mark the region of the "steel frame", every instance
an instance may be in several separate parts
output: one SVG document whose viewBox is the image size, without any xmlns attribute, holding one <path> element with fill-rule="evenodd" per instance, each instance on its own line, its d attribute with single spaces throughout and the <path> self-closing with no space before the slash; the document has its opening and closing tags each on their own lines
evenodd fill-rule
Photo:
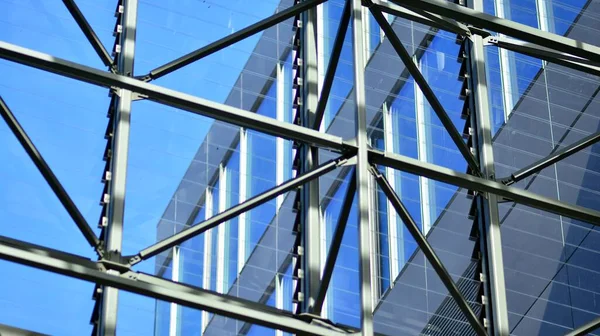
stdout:
<svg viewBox="0 0 600 336">
<path fill-rule="evenodd" d="M 485 44 L 491 44 L 551 61 L 572 68 L 599 74 L 600 48 L 483 13 L 480 0 L 471 8 L 440 0 L 363 0 L 347 0 L 320 96 L 316 90 L 316 79 L 305 95 L 310 98 L 303 126 L 286 123 L 148 83 L 283 21 L 310 10 L 327 0 L 307 0 L 162 66 L 145 75 L 134 78 L 133 68 L 137 0 L 120 0 L 124 13 L 121 52 L 114 62 L 79 9 L 72 0 L 62 0 L 108 70 L 103 71 L 0 41 L 0 58 L 114 90 L 115 117 L 112 144 L 115 154 L 111 167 L 112 177 L 109 192 L 111 200 L 106 237 L 102 240 L 97 237 L 1 97 L 0 113 L 99 258 L 96 262 L 82 257 L 0 236 L 0 259 L 6 260 L 92 282 L 104 287 L 98 333 L 114 335 L 116 330 L 117 289 L 123 290 L 294 333 L 316 335 L 343 335 L 354 331 L 324 323 L 313 315 L 320 315 L 356 190 L 359 215 L 359 238 L 362 335 L 373 335 L 373 290 L 371 284 L 373 256 L 371 247 L 370 186 L 374 177 L 478 335 L 507 335 L 506 306 L 497 210 L 498 197 L 539 209 L 598 225 L 600 212 L 541 196 L 509 185 L 584 149 L 600 140 L 599 134 L 593 134 L 564 149 L 554 151 L 549 156 L 498 181 L 494 178 L 491 136 L 482 51 Z M 120 255 L 125 191 L 129 115 L 133 98 L 146 99 L 303 144 L 308 150 L 302 154 L 306 162 L 303 174 L 143 250 L 136 255 L 124 257 Z M 132 271 L 131 267 L 286 192 L 307 184 L 318 191 L 317 178 L 347 162 L 354 156 L 355 171 L 346 195 L 322 277 L 314 274 L 314 260 L 309 262 L 307 269 L 312 298 L 308 315 L 299 315 L 238 298 L 165 280 L 155 276 Z M 362 18 L 363 6 L 368 7 L 470 166 L 470 175 L 391 153 L 372 150 L 368 145 L 366 117 Z M 490 296 L 494 306 L 487 315 L 493 322 L 491 329 L 486 331 L 383 174 L 378 171 L 376 164 L 455 185 L 485 195 L 478 207 L 485 222 L 487 247 L 486 264 L 493 276 Z M 475 97 L 472 103 L 477 111 L 474 124 L 477 141 L 474 156 L 463 140 L 382 12 L 388 13 L 470 37 L 470 72 Z M 350 18 L 353 23 L 353 33 L 356 116 L 356 139 L 351 142 L 319 131 Z M 309 158 L 319 148 L 341 153 L 339 158 L 314 167 L 317 157 Z M 597 318 L 567 335 L 581 335 L 597 328 L 600 323 Z M 308 33 L 304 38 L 305 58 L 311 58 L 317 46 Z M 302 221 L 314 224 L 316 211 L 314 205 Z M 520 40 L 491 37 L 486 30 L 492 30 Z M 302 200 L 309 205 L 314 202 L 314 190 Z M 310 26 L 310 18 L 303 23 Z"/>
</svg>

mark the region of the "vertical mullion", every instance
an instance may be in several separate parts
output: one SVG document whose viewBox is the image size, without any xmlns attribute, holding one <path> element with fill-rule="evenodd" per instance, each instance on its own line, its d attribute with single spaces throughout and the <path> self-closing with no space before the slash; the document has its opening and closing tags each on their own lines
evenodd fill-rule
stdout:
<svg viewBox="0 0 600 336">
<path fill-rule="evenodd" d="M 388 223 L 388 239 L 389 249 L 390 287 L 393 287 L 393 281 L 399 272 L 398 265 L 399 261 L 398 257 L 399 253 L 397 222 L 397 215 L 393 214 L 391 202 L 387 200 L 387 205 L 388 213 L 387 217 Z M 390 104 L 385 101 L 383 107 L 384 129 L 383 134 L 384 132 L 385 152 L 394 152 L 394 139 L 393 137 L 394 131 L 399 132 L 399 130 L 394 130 L 391 109 L 388 105 Z M 385 173 L 391 186 L 396 186 L 396 177 L 393 169 L 385 166 Z"/>
<path fill-rule="evenodd" d="M 485 220 L 483 224 L 485 228 L 486 252 L 484 256 L 488 270 L 491 294 L 494 335 L 501 336 L 509 335 L 509 325 L 507 307 L 500 225 L 498 205 L 498 195 L 487 193 L 481 198 L 483 206 L 480 210 Z M 471 73 L 473 86 L 476 121 L 477 142 L 481 171 L 484 177 L 488 179 L 495 179 L 494 157 L 492 143 L 491 112 L 489 102 L 485 63 L 485 55 L 483 38 L 477 35 L 471 37 L 470 51 Z M 483 0 L 473 0 L 473 9 L 483 11 Z"/>
<path fill-rule="evenodd" d="M 283 275 L 278 273 L 275 276 L 275 304 L 276 308 L 280 309 L 284 309 L 283 284 Z M 276 330 L 276 336 L 282 336 L 284 335 L 283 331 L 279 330 Z"/>
<path fill-rule="evenodd" d="M 217 255 L 215 260 L 217 261 L 217 282 L 215 290 L 220 293 L 225 293 L 228 289 L 225 285 L 225 272 L 227 264 L 226 259 L 226 249 L 228 248 L 226 241 L 227 226 L 229 225 L 229 221 L 222 223 L 217 227 L 212 230 L 217 229 L 217 235 L 218 239 L 217 246 Z M 226 202 L 228 190 L 227 183 L 227 174 L 225 166 L 222 162 L 219 167 L 219 183 L 220 187 L 218 191 L 219 203 L 219 207 L 218 209 L 219 213 L 225 211 L 228 205 Z"/>
<path fill-rule="evenodd" d="M 247 191 L 247 162 L 249 158 L 247 148 L 247 134 L 246 129 L 240 128 L 240 160 L 239 183 L 239 204 L 243 203 L 246 199 Z M 238 262 L 237 268 L 239 276 L 246 261 L 246 212 L 240 214 L 238 218 Z"/>
<path fill-rule="evenodd" d="M 124 89 L 117 89 L 118 97 L 116 101 L 114 133 L 112 146 L 113 152 L 111 164 L 111 179 L 109 190 L 108 220 L 106 231 L 105 251 L 118 257 L 122 251 L 126 179 L 127 171 L 132 98 L 132 92 Z M 133 76 L 133 69 L 134 63 L 138 0 L 123 0 L 122 29 L 119 43 L 121 47 L 117 59 L 117 65 L 118 73 L 127 76 Z M 110 287 L 104 287 L 102 293 L 98 332 L 102 335 L 115 336 L 118 310 L 118 290 Z M 112 273 L 117 271 L 109 270 L 107 272 Z"/>
<path fill-rule="evenodd" d="M 431 122 L 425 106 L 426 100 L 419 86 L 415 80 L 414 84 L 417 133 L 418 159 L 423 162 L 428 162 L 433 163 L 431 155 L 431 148 L 433 145 L 430 132 Z M 431 181 L 425 177 L 419 176 L 421 212 L 421 230 L 426 235 L 432 223 L 431 208 L 432 202 Z M 413 55 L 413 60 L 419 67 L 426 77 L 426 70 L 422 68 L 421 62 Z"/>
<path fill-rule="evenodd" d="M 556 32 L 555 25 L 554 17 L 553 4 L 552 5 L 553 0 L 536 0 L 536 5 L 538 16 L 538 20 L 539 28 L 544 31 L 555 33 Z"/>
<path fill-rule="evenodd" d="M 171 280 L 175 282 L 180 282 L 180 250 L 179 246 L 175 246 L 172 251 L 172 275 Z M 170 305 L 170 312 L 169 335 L 172 336 L 177 336 L 178 324 L 177 316 L 178 314 L 178 304 L 171 302 Z"/>
<path fill-rule="evenodd" d="M 510 51 L 502 48 L 498 48 L 501 76 L 502 94 L 504 109 L 504 121 L 507 121 L 514 106 L 517 100 L 518 86 L 516 72 L 516 65 L 514 57 L 511 58 Z M 495 0 L 494 4 L 497 17 L 510 19 L 510 0 Z M 483 7 L 479 10 L 483 11 Z M 505 35 L 501 34 L 499 35 L 503 36 Z"/>
<path fill-rule="evenodd" d="M 211 229 L 202 234 L 204 241 L 204 258 L 203 283 L 202 287 L 205 289 L 210 289 L 211 269 L 211 248 L 212 238 Z M 211 218 L 212 214 L 213 204 L 213 194 L 210 186 L 207 186 L 206 190 L 205 213 L 205 219 Z M 204 332 L 208 324 L 209 320 L 209 313 L 205 311 L 202 311 L 202 332 Z"/>
<path fill-rule="evenodd" d="M 285 121 L 285 82 L 284 65 L 281 61 L 276 64 L 277 69 L 276 76 L 276 117 L 278 121 Z M 285 155 L 284 150 L 285 140 L 280 137 L 276 137 L 276 185 L 279 185 L 284 182 L 284 169 L 289 168 L 285 166 Z M 276 199 L 276 211 L 278 212 L 286 194 L 281 194 Z"/>
<path fill-rule="evenodd" d="M 359 266 L 361 313 L 361 334 L 370 336 L 374 334 L 373 321 L 373 290 L 371 284 L 372 261 L 371 256 L 371 233 L 369 209 L 369 201 L 372 197 L 369 187 L 370 174 L 368 170 L 369 165 L 368 158 L 368 142 L 366 112 L 365 85 L 364 73 L 365 67 L 362 22 L 362 9 L 361 0 L 352 0 L 353 22 L 353 44 L 356 112 L 356 143 L 358 148 L 357 155 L 356 172 L 359 240 Z"/>
</svg>

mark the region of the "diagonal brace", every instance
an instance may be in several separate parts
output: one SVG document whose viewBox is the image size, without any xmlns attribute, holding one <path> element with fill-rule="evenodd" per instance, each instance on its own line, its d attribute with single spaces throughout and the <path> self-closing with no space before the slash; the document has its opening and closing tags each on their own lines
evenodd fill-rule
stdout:
<svg viewBox="0 0 600 336">
<path fill-rule="evenodd" d="M 594 319 L 587 323 L 577 328 L 566 334 L 564 335 L 567 336 L 584 336 L 600 328 L 600 317 L 595 319 Z"/>
<path fill-rule="evenodd" d="M 348 160 L 348 156 L 342 156 L 334 160 L 330 160 L 310 171 L 300 175 L 280 185 L 270 189 L 235 206 L 210 218 L 146 248 L 141 251 L 130 259 L 130 264 L 133 265 L 157 255 L 177 245 L 225 222 L 243 213 L 259 206 L 279 196 L 329 172 L 342 165 Z"/>
<path fill-rule="evenodd" d="M 83 216 L 71 198 L 52 171 L 42 156 L 5 102 L 0 95 L 0 113 L 12 132 L 21 144 L 44 178 L 60 201 L 91 247 L 95 249 L 96 253 L 101 257 L 103 253 L 100 242 L 96 235 Z"/>
<path fill-rule="evenodd" d="M 480 175 L 479 166 L 467 145 L 465 143 L 462 136 L 455 126 L 424 77 L 416 65 L 391 26 L 387 21 L 380 10 L 370 6 L 370 11 L 384 32 L 386 36 L 397 53 L 429 102 L 432 108 L 438 117 L 469 166 L 475 175 Z"/>
<path fill-rule="evenodd" d="M 579 152 L 584 149 L 600 141 L 600 132 L 596 132 L 570 145 L 559 150 L 557 150 L 557 146 L 550 155 L 538 161 L 511 174 L 509 178 L 503 180 L 503 183 L 510 185 L 519 181 L 531 175 L 539 172 L 543 169 L 568 157 Z"/>
<path fill-rule="evenodd" d="M 320 128 L 325 111 L 328 99 L 329 98 L 336 72 L 348 27 L 350 22 L 351 12 L 351 2 L 346 0 L 344 7 L 339 26 L 334 42 L 326 73 L 323 81 L 321 93 L 317 107 L 316 107 L 314 124 L 312 128 L 316 130 Z"/>
<path fill-rule="evenodd" d="M 146 76 L 145 80 L 152 80 L 157 79 L 181 68 L 212 54 L 255 34 L 284 21 L 306 10 L 326 1 L 327 0 L 307 0 L 287 9 L 273 15 L 247 27 L 237 32 L 220 39 L 157 68 L 153 70 Z"/>
<path fill-rule="evenodd" d="M 426 257 L 457 304 L 477 334 L 481 336 L 488 335 L 485 329 L 454 282 L 451 276 L 443 265 L 432 247 L 427 241 L 419 229 L 416 223 L 398 196 L 392 188 L 385 176 L 375 166 L 371 164 L 370 171 L 374 176 L 376 181 L 381 188 L 400 217 L 413 238 Z"/>
<path fill-rule="evenodd" d="M 342 242 L 343 237 L 352 206 L 356 189 L 356 172 L 354 171 L 351 176 L 348 188 L 346 192 L 331 243 L 331 244 L 324 268 L 320 287 L 315 301 L 313 314 L 321 315 L 323 303 L 331 280 L 334 268 Z"/>
<path fill-rule="evenodd" d="M 104 46 L 86 19 L 78 7 L 73 0 L 63 0 L 63 2 L 74 19 L 104 64 L 106 66 L 112 69 L 113 67 L 113 60 L 109 53 Z"/>
</svg>

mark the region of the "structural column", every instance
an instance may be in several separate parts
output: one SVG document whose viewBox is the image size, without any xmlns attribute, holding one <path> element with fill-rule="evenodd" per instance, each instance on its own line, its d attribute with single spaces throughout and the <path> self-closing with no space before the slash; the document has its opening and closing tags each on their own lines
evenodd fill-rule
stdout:
<svg viewBox="0 0 600 336">
<path fill-rule="evenodd" d="M 489 289 L 488 298 L 492 322 L 493 330 L 489 330 L 495 335 L 500 336 L 509 335 L 509 326 L 507 308 L 506 294 L 500 224 L 498 206 L 498 196 L 491 193 L 482 193 L 478 204 L 481 223 L 481 234 L 485 248 L 483 255 L 489 278 L 485 279 Z M 475 119 L 474 125 L 477 143 L 477 150 L 483 179 L 495 180 L 494 156 L 492 144 L 491 109 L 489 105 L 489 100 L 485 64 L 485 54 L 482 36 L 477 35 L 471 36 L 470 53 L 471 82 L 473 86 L 473 107 Z M 483 11 L 483 0 L 471 0 L 471 6 L 474 10 Z"/>
<path fill-rule="evenodd" d="M 305 311 L 312 312 L 320 286 L 321 268 L 321 261 L 320 244 L 321 240 L 319 198 L 319 179 L 317 178 L 305 184 L 301 191 L 302 228 L 304 252 L 303 267 L 305 274 L 305 279 L 303 290 Z M 318 103 L 318 80 L 317 33 L 317 10 L 315 6 L 302 13 L 302 28 L 301 53 L 303 61 L 302 81 L 303 85 L 302 104 L 302 125 L 309 128 L 314 124 L 316 111 Z M 301 171 L 306 172 L 310 171 L 319 164 L 318 159 L 318 148 L 304 143 L 301 148 Z"/>
<path fill-rule="evenodd" d="M 356 179 L 358 214 L 359 246 L 359 275 L 360 279 L 361 325 L 362 335 L 373 335 L 373 292 L 371 284 L 372 280 L 371 273 L 372 269 L 371 250 L 371 232 L 369 216 L 369 208 L 371 196 L 369 189 L 369 181 L 371 177 L 369 172 L 366 110 L 365 87 L 365 67 L 362 13 L 361 0 L 347 0 L 352 1 L 353 31 L 353 43 L 355 90 L 356 118 L 355 122 L 356 128 L 357 161 L 356 166 Z"/>
<path fill-rule="evenodd" d="M 108 219 L 105 234 L 105 250 L 108 254 L 107 258 L 117 261 L 121 258 L 122 246 L 126 180 L 130 125 L 130 118 L 132 98 L 132 92 L 125 89 L 117 89 L 114 110 L 115 115 L 113 128 L 111 166 L 111 178 L 108 191 L 109 199 L 107 211 Z M 115 49 L 117 55 L 116 60 L 118 73 L 127 76 L 133 76 L 134 56 L 137 15 L 137 0 L 123 0 L 116 10 L 120 18 L 121 34 Z M 102 292 L 98 331 L 100 335 L 116 335 L 116 331 L 118 300 L 118 290 L 110 287 L 103 287 Z M 106 272 L 117 272 L 112 269 Z"/>
</svg>

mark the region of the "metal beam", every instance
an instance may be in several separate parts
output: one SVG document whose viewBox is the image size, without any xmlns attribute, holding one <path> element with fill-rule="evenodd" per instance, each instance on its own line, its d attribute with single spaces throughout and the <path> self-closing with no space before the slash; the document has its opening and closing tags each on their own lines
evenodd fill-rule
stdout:
<svg viewBox="0 0 600 336">
<path fill-rule="evenodd" d="M 600 317 L 595 319 L 594 319 L 587 323 L 581 326 L 566 334 L 565 336 L 582 336 L 587 335 L 592 332 L 600 328 Z"/>
<path fill-rule="evenodd" d="M 148 259 L 181 243 L 239 215 L 271 200 L 284 193 L 294 189 L 311 180 L 319 177 L 333 170 L 347 161 L 347 157 L 341 157 L 334 160 L 330 160 L 322 164 L 311 171 L 300 175 L 278 186 L 272 188 L 237 205 L 225 211 L 215 215 L 204 221 L 199 223 L 142 250 L 135 256 L 131 257 L 130 264 L 134 265 L 144 260 Z"/>
<path fill-rule="evenodd" d="M 319 130 L 323 118 L 334 80 L 337 67 L 339 63 L 340 57 L 348 27 L 350 22 L 351 12 L 351 5 L 349 1 L 346 1 L 340 21 L 331 54 L 322 86 L 321 93 L 315 113 L 315 120 L 312 129 Z"/>
<path fill-rule="evenodd" d="M 62 185 L 52 171 L 25 131 L 0 95 L 0 114 L 19 142 L 44 178 L 67 212 L 79 229 L 91 247 L 93 247 L 99 256 L 102 256 L 103 252 L 98 238 Z"/>
<path fill-rule="evenodd" d="M 582 139 L 568 146 L 561 149 L 555 148 L 550 155 L 527 166 L 511 174 L 510 178 L 505 183 L 509 185 L 517 182 L 531 175 L 539 172 L 543 169 L 568 157 L 575 154 L 588 147 L 600 141 L 600 132 L 597 132 L 585 137 Z"/>
<path fill-rule="evenodd" d="M 494 194 L 521 204 L 534 208 L 590 223 L 594 225 L 600 225 L 600 212 L 579 206 L 569 204 L 518 188 L 507 186 L 498 182 L 481 178 L 429 163 L 416 160 L 402 155 L 390 153 L 385 153 L 370 149 L 369 154 L 372 163 L 380 164 L 389 167 L 450 184 L 460 187 L 472 190 Z"/>
<path fill-rule="evenodd" d="M 114 119 L 112 127 L 112 134 L 110 146 L 112 154 L 110 158 L 110 168 L 111 176 L 108 187 L 109 200 L 107 205 L 106 214 L 108 219 L 105 231 L 105 250 L 109 258 L 120 258 L 122 250 L 125 210 L 126 185 L 131 118 L 132 100 L 132 91 L 120 87 L 116 92 L 117 96 L 114 102 Z M 123 27 L 118 42 L 121 50 L 116 60 L 117 72 L 121 75 L 128 77 L 133 76 L 137 22 L 138 0 L 120 0 L 123 11 L 120 15 L 119 24 Z M 100 311 L 97 330 L 101 336 L 116 336 L 117 332 L 118 305 L 118 289 L 104 286 L 100 300 Z"/>
<path fill-rule="evenodd" d="M 400 17 L 426 25 L 456 33 L 462 35 L 470 35 L 471 33 L 467 26 L 459 22 L 453 21 L 455 20 L 445 18 L 439 15 L 430 13 L 422 10 L 412 10 L 395 4 L 390 2 L 385 2 L 381 0 L 370 0 L 372 6 L 381 11 L 395 16 Z"/>
<path fill-rule="evenodd" d="M 322 311 L 322 307 L 327 293 L 341 245 L 354 198 L 356 191 L 356 171 L 351 175 L 349 183 L 342 205 L 334 233 L 331 241 L 329 250 L 321 279 L 321 283 L 314 307 L 314 313 L 320 315 Z"/>
<path fill-rule="evenodd" d="M 74 19 L 102 61 L 104 65 L 112 69 L 113 64 L 113 60 L 109 53 L 104 46 L 74 1 L 75 0 L 63 0 L 63 2 Z"/>
<path fill-rule="evenodd" d="M 370 7 L 370 11 L 377 22 L 384 32 L 389 41 L 416 82 L 444 127 L 461 153 L 474 174 L 479 174 L 479 166 L 468 147 L 465 143 L 461 134 L 457 129 L 433 91 L 408 52 L 405 48 L 393 29 L 379 9 L 375 7 Z"/>
<path fill-rule="evenodd" d="M 209 44 L 205 46 L 157 68 L 153 70 L 147 75 L 147 79 L 151 80 L 159 78 L 183 67 L 214 53 L 242 40 L 290 18 L 306 10 L 326 1 L 327 0 L 306 0 L 294 6 L 284 10 L 260 21 L 245 28 Z"/>
<path fill-rule="evenodd" d="M 479 28 L 486 29 L 539 45 L 584 58 L 596 62 L 600 62 L 600 48 L 592 45 L 571 39 L 567 37 L 548 32 L 509 20 L 501 18 L 459 5 L 449 1 L 439 0 L 388 0 L 399 5 L 407 7 L 411 9 L 419 9 L 423 10 L 472 25 Z"/>
<path fill-rule="evenodd" d="M 254 113 L 190 95 L 155 85 L 130 77 L 110 73 L 48 55 L 0 41 L 0 57 L 17 63 L 29 66 L 99 86 L 124 88 L 145 96 L 150 100 L 194 113 L 212 118 L 286 139 L 297 141 L 337 151 L 341 151 L 348 148 L 341 138 L 289 123 L 280 121 Z"/>
<path fill-rule="evenodd" d="M 509 38 L 502 36 L 489 36 L 484 39 L 484 43 L 488 45 L 494 45 L 498 47 L 534 57 L 586 73 L 593 74 L 600 77 L 600 66 L 586 59 L 585 59 L 561 52 L 556 51 L 542 46 L 531 43 Z"/>
<path fill-rule="evenodd" d="M 454 282 L 451 276 L 442 263 L 436 254 L 433 248 L 427 241 L 425 237 L 420 231 L 418 226 L 408 211 L 383 174 L 376 167 L 372 165 L 369 170 L 374 176 L 376 181 L 402 220 L 405 226 L 425 256 L 456 303 L 471 325 L 473 329 L 478 335 L 483 336 L 487 335 L 486 329 L 482 325 L 466 300 Z"/>
<path fill-rule="evenodd" d="M 18 63 L 34 67 L 96 85 L 108 87 L 123 87 L 146 96 L 150 99 L 164 104 L 253 129 L 290 140 L 295 140 L 338 151 L 355 151 L 357 147 L 337 137 L 276 120 L 246 111 L 192 96 L 124 76 L 109 73 L 0 41 L 0 57 Z M 523 204 L 588 222 L 600 223 L 600 213 L 582 207 L 569 205 L 515 188 L 507 188 L 503 184 L 478 178 L 438 166 L 390 153 L 384 154 L 375 150 L 369 150 L 369 155 L 382 164 L 419 175 L 475 190 L 491 192 Z"/>
<path fill-rule="evenodd" d="M 476 149 L 480 162 L 481 172 L 484 179 L 493 180 L 495 176 L 494 153 L 493 149 L 490 100 L 488 94 L 488 86 L 485 62 L 485 53 L 482 35 L 473 35 L 469 41 L 465 41 L 467 50 L 470 56 L 467 60 L 469 63 L 467 69 L 469 76 L 465 80 L 469 81 L 469 87 L 473 93 L 469 98 L 469 104 L 471 108 L 471 124 L 474 128 Z M 506 336 L 510 335 L 507 305 L 500 223 L 497 195 L 489 193 L 480 198 L 479 209 L 483 221 L 484 235 L 483 239 L 486 243 L 484 256 L 489 277 L 488 277 L 490 293 L 489 297 L 491 309 L 492 331 L 495 336 Z M 470 2 L 475 10 L 483 11 L 483 0 L 474 0 Z"/>
<path fill-rule="evenodd" d="M 161 300 L 172 302 L 196 309 L 200 309 L 213 313 L 293 333 L 324 336 L 333 335 L 339 336 L 347 334 L 324 327 L 312 324 L 294 315 L 290 312 L 274 308 L 254 302 L 194 287 L 168 281 L 154 276 L 136 272 L 128 271 L 122 274 L 110 274 L 105 272 L 102 265 L 85 258 L 15 240 L 8 241 L 5 237 L 0 236 L 0 259 L 9 261 L 32 267 L 107 286 Z"/>
<path fill-rule="evenodd" d="M 368 142 L 366 108 L 365 69 L 365 54 L 363 17 L 361 0 L 346 0 L 352 3 L 352 15 L 353 47 L 355 90 L 355 104 L 356 108 L 355 123 L 357 151 L 357 161 L 355 169 L 356 175 L 357 201 L 358 209 L 358 235 L 360 306 L 361 335 L 370 336 L 374 334 L 373 317 L 374 294 L 372 284 L 372 275 L 373 263 L 371 250 L 372 234 L 370 216 L 370 204 L 372 195 L 369 189 L 371 176 L 368 170 L 369 165 L 368 158 Z"/>
<path fill-rule="evenodd" d="M 302 202 L 301 213 L 301 220 L 304 252 L 302 260 L 304 273 L 303 302 L 305 312 L 311 312 L 320 286 L 321 262 L 321 223 L 319 184 L 319 179 L 315 178 L 306 183 L 304 187 L 300 190 Z M 312 7 L 302 13 L 301 50 L 303 63 L 302 68 L 302 105 L 298 112 L 302 118 L 302 126 L 309 128 L 316 124 L 316 111 L 319 101 L 318 81 L 319 83 L 317 41 L 318 21 L 316 8 Z M 319 148 L 308 145 L 304 145 L 299 148 L 300 152 L 301 172 L 312 171 L 319 161 Z"/>
</svg>

